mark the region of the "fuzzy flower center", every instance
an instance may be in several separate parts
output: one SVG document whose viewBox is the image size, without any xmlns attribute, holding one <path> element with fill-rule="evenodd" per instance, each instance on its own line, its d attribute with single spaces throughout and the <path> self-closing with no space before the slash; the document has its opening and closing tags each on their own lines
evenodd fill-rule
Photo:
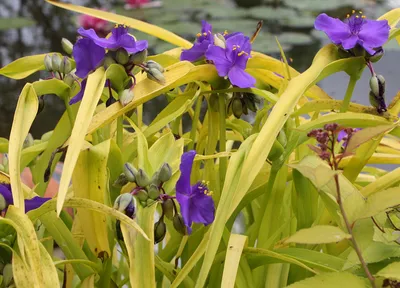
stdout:
<svg viewBox="0 0 400 288">
<path fill-rule="evenodd" d="M 346 21 L 352 34 L 355 35 L 359 35 L 357 34 L 361 31 L 362 27 L 365 23 L 366 16 L 364 15 L 362 15 L 362 11 L 359 11 L 357 14 L 355 10 L 352 10 L 352 14 L 347 14 L 346 19 Z"/>
<path fill-rule="evenodd" d="M 208 196 L 212 196 L 213 193 L 214 192 L 209 190 L 207 185 L 209 184 L 208 180 L 207 182 L 203 180 L 203 181 L 196 183 L 195 187 L 194 187 L 198 192 Z M 192 193 L 192 196 L 195 196 L 196 193 Z"/>
</svg>

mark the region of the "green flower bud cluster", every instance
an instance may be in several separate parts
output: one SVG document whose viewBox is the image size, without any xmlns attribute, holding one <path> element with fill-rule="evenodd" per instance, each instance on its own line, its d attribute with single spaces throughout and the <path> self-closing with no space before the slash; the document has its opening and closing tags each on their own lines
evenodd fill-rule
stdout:
<svg viewBox="0 0 400 288">
<path fill-rule="evenodd" d="M 57 54 L 55 53 L 51 55 L 47 54 L 44 58 L 44 63 L 45 69 L 49 72 L 57 72 L 61 73 L 65 75 L 69 73 L 73 70 L 72 64 L 70 58 L 66 56 L 61 57 Z M 59 75 L 56 76 L 60 77 Z"/>
<path fill-rule="evenodd" d="M 255 112 L 257 112 L 257 108 L 256 103 L 260 103 L 260 100 L 253 94 L 250 93 L 234 92 L 232 98 L 228 100 L 227 107 L 227 112 L 228 116 L 232 115 L 232 114 L 237 118 L 239 119 L 242 115 L 243 114 L 247 115 L 249 110 Z"/>
<path fill-rule="evenodd" d="M 156 82 L 162 85 L 164 85 L 166 82 L 165 78 L 163 72 L 164 74 L 165 69 L 158 63 L 152 60 L 150 60 L 144 63 L 144 67 L 146 68 L 147 77 L 151 80 Z"/>
<path fill-rule="evenodd" d="M 124 171 L 116 180 L 113 185 L 116 187 L 121 187 L 127 184 L 128 182 L 135 183 L 137 187 L 133 190 L 132 194 L 135 195 L 143 207 L 150 205 L 155 201 L 159 200 L 161 193 L 163 190 L 162 185 L 170 179 L 172 175 L 172 170 L 168 163 L 164 163 L 158 171 L 156 171 L 150 178 L 148 175 L 143 169 L 137 169 L 130 163 L 125 163 L 124 167 Z"/>
<path fill-rule="evenodd" d="M 371 90 L 369 93 L 369 99 L 372 106 L 376 108 L 378 113 L 382 113 L 388 110 L 385 101 L 385 80 L 383 76 L 374 74 L 370 79 L 369 85 Z"/>
<path fill-rule="evenodd" d="M 7 154 L 3 154 L 2 162 L 0 164 L 0 171 L 4 172 L 5 173 L 9 173 L 9 165 L 8 156 Z"/>
</svg>

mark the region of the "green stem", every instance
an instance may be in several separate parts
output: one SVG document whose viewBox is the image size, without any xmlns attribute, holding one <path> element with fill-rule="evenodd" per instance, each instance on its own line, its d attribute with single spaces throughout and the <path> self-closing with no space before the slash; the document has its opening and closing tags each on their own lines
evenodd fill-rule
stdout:
<svg viewBox="0 0 400 288">
<path fill-rule="evenodd" d="M 123 123 L 124 115 L 123 115 L 117 118 L 117 136 L 116 138 L 117 144 L 121 151 L 122 151 L 123 143 Z"/>
<path fill-rule="evenodd" d="M 340 112 L 342 113 L 346 112 L 350 104 L 350 100 L 351 100 L 354 89 L 357 82 L 358 78 L 354 76 L 350 76 L 349 82 L 348 85 L 343 102 Z"/>
<path fill-rule="evenodd" d="M 225 152 L 226 150 L 226 111 L 225 98 L 225 94 L 218 94 L 219 119 L 220 132 L 219 143 L 219 152 Z M 219 169 L 220 179 L 221 191 L 223 186 L 223 185 L 227 168 L 227 158 L 222 156 L 219 160 Z"/>
<path fill-rule="evenodd" d="M 190 139 L 192 140 L 188 145 L 188 151 L 193 150 L 196 139 L 197 131 L 197 127 L 199 119 L 201 109 L 203 98 L 204 97 L 200 95 L 196 103 L 192 124 L 190 135 Z"/>
<path fill-rule="evenodd" d="M 75 119 L 75 118 L 68 100 L 66 96 L 64 99 L 64 101 L 65 105 L 68 116 L 70 121 L 71 126 L 71 130 L 74 125 Z"/>
</svg>

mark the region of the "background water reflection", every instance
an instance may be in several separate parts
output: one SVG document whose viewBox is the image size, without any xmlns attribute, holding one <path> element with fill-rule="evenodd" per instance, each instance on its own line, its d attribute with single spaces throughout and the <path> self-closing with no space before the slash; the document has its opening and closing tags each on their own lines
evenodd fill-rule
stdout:
<svg viewBox="0 0 400 288">
<path fill-rule="evenodd" d="M 122 1 L 80 0 L 69 2 L 90 7 L 99 7 L 159 25 L 192 41 L 199 29 L 201 19 L 208 19 L 217 31 L 222 31 L 227 28 L 231 31 L 242 31 L 250 36 L 254 30 L 258 20 L 264 19 L 264 26 L 254 45 L 255 50 L 279 57 L 277 46 L 274 37 L 276 35 L 284 48 L 287 56 L 293 59 L 292 66 L 302 72 L 309 66 L 317 50 L 328 41 L 324 35 L 313 29 L 313 20 L 322 11 L 341 18 L 353 9 L 362 9 L 368 17 L 375 18 L 390 10 L 396 4 L 395 0 L 386 1 L 346 0 L 329 1 L 323 0 L 275 0 L 271 1 L 249 0 L 226 1 L 222 0 L 163 0 L 161 7 L 141 9 L 126 10 Z M 76 37 L 76 14 L 54 7 L 41 0 L 1 0 L 0 5 L 0 63 L 1 67 L 20 57 L 50 52 L 62 52 L 60 40 L 64 37 L 74 41 Z M 0 137 L 8 137 L 17 98 L 26 80 L 15 81 L 0 77 Z M 386 77 L 388 101 L 396 94 L 398 79 L 397 73 L 400 53 L 393 49 L 398 49 L 397 43 L 390 43 L 382 60 L 375 65 L 377 71 Z M 34 137 L 40 137 L 44 132 L 53 129 L 64 108 L 62 101 L 52 95 L 46 95 L 45 100 L 45 109 L 37 117 L 31 131 Z M 338 99 L 342 99 L 346 88 L 348 77 L 343 73 L 339 73 L 319 83 L 330 95 Z M 369 78 L 367 70 L 355 88 L 354 101 L 368 105 Z M 172 47 L 171 45 L 144 34 L 133 31 L 137 39 L 148 39 L 152 53 L 158 53 Z M 152 104 L 144 106 L 150 119 L 157 112 L 160 100 L 156 100 Z M 47 76 L 43 73 L 35 73 L 27 81 L 33 81 Z M 240 4 L 257 6 L 246 8 L 236 6 L 235 1 Z"/>
</svg>

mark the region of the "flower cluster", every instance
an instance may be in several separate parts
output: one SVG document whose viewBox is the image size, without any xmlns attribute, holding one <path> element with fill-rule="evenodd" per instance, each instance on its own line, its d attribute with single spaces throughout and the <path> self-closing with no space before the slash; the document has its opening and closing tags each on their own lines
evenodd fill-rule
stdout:
<svg viewBox="0 0 400 288">
<path fill-rule="evenodd" d="M 13 199 L 12 195 L 11 186 L 8 184 L 1 183 L 3 184 L 0 184 L 0 211 L 5 211 L 9 205 L 13 205 Z M 25 206 L 25 213 L 38 208 L 43 204 L 52 198 L 43 198 L 38 196 L 32 197 L 34 198 L 24 200 Z"/>
<path fill-rule="evenodd" d="M 373 56 L 388 39 L 390 27 L 387 20 L 373 20 L 367 19 L 361 12 L 357 13 L 353 9 L 351 16 L 349 13 L 344 21 L 339 19 L 330 17 L 324 13 L 318 16 L 315 21 L 315 29 L 325 32 L 333 43 L 340 46 L 345 50 L 350 50 L 354 48 L 358 45 L 362 47 L 369 55 Z"/>
<path fill-rule="evenodd" d="M 202 59 L 203 57 L 214 64 L 220 77 L 228 77 L 232 85 L 242 88 L 254 87 L 256 81 L 252 76 L 245 71 L 248 59 L 250 58 L 251 46 L 250 38 L 239 32 L 229 34 L 225 32 L 224 35 L 218 34 L 212 35 L 212 27 L 210 24 L 203 20 L 201 33 L 197 33 L 197 38 L 192 48 L 182 51 L 181 60 L 185 60 L 193 62 Z"/>
</svg>

